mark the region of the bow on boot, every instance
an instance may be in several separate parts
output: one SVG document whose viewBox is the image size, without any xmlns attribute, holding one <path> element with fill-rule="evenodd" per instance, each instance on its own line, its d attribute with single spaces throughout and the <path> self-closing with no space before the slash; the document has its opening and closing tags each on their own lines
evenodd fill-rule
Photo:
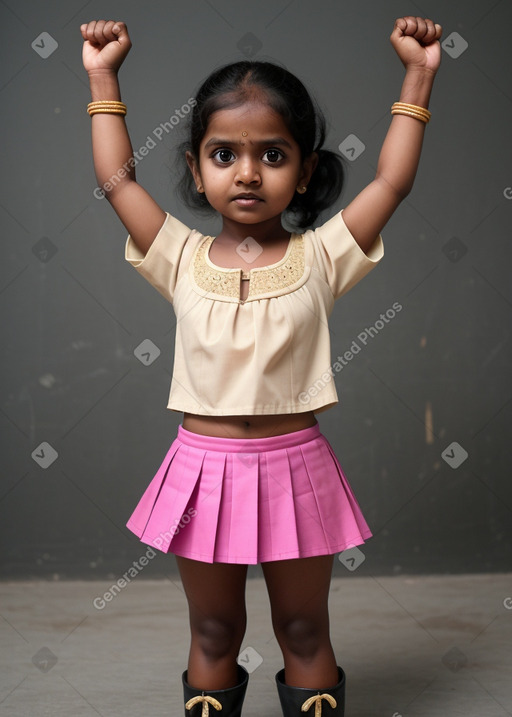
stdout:
<svg viewBox="0 0 512 717">
<path fill-rule="evenodd" d="M 213 717 L 214 712 L 222 712 L 223 717 L 241 717 L 242 708 L 249 679 L 249 674 L 242 666 L 237 664 L 237 684 L 230 688 L 215 690 L 208 690 L 206 695 L 204 690 L 193 688 L 188 684 L 188 670 L 182 673 L 182 677 L 185 711 L 185 717 Z"/>
<path fill-rule="evenodd" d="M 301 714 L 307 712 L 313 717 L 311 709 L 314 705 L 314 717 L 344 717 L 345 711 L 345 673 L 338 665 L 338 683 L 331 688 L 316 689 L 289 686 L 285 682 L 285 672 L 283 668 L 276 675 L 276 683 L 282 711 L 284 717 L 297 717 Z"/>
<path fill-rule="evenodd" d="M 218 711 L 222 710 L 222 706 L 219 701 L 212 697 L 205 695 L 199 695 L 188 700 L 185 705 L 185 709 L 189 710 L 197 704 L 203 703 L 201 717 L 209 717 L 209 703 Z"/>
<path fill-rule="evenodd" d="M 333 709 L 337 706 L 337 701 L 330 695 L 324 692 L 324 694 L 313 696 L 306 700 L 303 704 L 301 708 L 301 712 L 306 712 L 310 709 L 313 704 L 315 704 L 315 712 L 314 717 L 322 717 L 322 700 L 325 699 Z"/>
</svg>

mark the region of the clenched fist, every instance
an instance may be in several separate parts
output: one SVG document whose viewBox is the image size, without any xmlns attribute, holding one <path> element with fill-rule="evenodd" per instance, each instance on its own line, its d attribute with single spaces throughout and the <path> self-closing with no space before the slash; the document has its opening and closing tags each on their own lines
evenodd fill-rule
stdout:
<svg viewBox="0 0 512 717">
<path fill-rule="evenodd" d="M 80 30 L 84 40 L 82 57 L 85 70 L 89 73 L 110 71 L 116 73 L 130 50 L 131 44 L 126 25 L 122 22 L 98 20 L 81 25 Z"/>
<path fill-rule="evenodd" d="M 431 20 L 419 17 L 408 16 L 396 19 L 394 28 L 390 38 L 392 44 L 402 62 L 407 69 L 429 70 L 435 73 L 439 67 L 441 59 L 441 50 L 439 40 L 442 33 L 442 27 Z"/>
</svg>

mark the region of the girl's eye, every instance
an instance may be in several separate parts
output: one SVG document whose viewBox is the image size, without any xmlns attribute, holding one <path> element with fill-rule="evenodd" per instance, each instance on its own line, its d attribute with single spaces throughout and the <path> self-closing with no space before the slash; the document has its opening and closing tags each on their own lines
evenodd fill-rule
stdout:
<svg viewBox="0 0 512 717">
<path fill-rule="evenodd" d="M 279 161 L 279 160 L 283 158 L 283 155 L 279 150 L 275 149 L 270 149 L 265 152 L 264 157 L 266 157 L 268 162 L 271 163 L 275 163 Z"/>
<path fill-rule="evenodd" d="M 227 163 L 231 161 L 234 155 L 233 154 L 230 150 L 226 149 L 220 149 L 215 152 L 213 156 L 214 157 L 219 161 L 222 163 Z"/>
</svg>

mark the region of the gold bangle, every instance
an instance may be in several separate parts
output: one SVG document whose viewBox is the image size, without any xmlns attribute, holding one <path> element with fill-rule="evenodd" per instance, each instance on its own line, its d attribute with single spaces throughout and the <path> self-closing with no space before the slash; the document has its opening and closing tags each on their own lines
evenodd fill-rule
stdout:
<svg viewBox="0 0 512 717">
<path fill-rule="evenodd" d="M 422 108 L 416 109 L 414 107 L 398 106 L 393 105 L 391 109 L 391 114 L 404 114 L 409 116 L 414 117 L 428 123 L 431 117 L 430 113 Z"/>
<path fill-rule="evenodd" d="M 108 100 L 103 100 L 99 101 L 93 101 L 88 104 L 88 107 L 105 106 L 116 106 L 124 108 L 126 107 L 125 103 L 121 102 L 122 101 Z"/>
<path fill-rule="evenodd" d="M 87 105 L 87 110 L 90 116 L 97 113 L 109 113 L 126 115 L 127 111 L 126 104 L 120 101 L 111 100 L 105 100 L 103 101 L 96 101 L 92 102 Z"/>
<path fill-rule="evenodd" d="M 424 116 L 418 113 L 415 113 L 411 111 L 400 109 L 396 109 L 391 112 L 392 115 L 401 115 L 408 116 L 412 118 L 420 120 L 426 124 L 429 120 Z"/>
<path fill-rule="evenodd" d="M 90 117 L 91 116 L 98 113 L 100 113 L 115 114 L 124 116 L 127 113 L 120 109 L 108 108 L 104 108 L 102 109 L 93 109 L 89 110 Z"/>
<path fill-rule="evenodd" d="M 105 112 L 126 115 L 127 111 L 126 105 L 122 102 L 116 103 L 107 102 L 100 101 L 102 102 L 90 103 L 87 108 L 88 113 L 92 116 L 93 114 Z"/>
<path fill-rule="evenodd" d="M 431 117 L 431 113 L 428 109 L 408 103 L 396 102 L 391 107 L 391 115 L 399 114 L 406 115 L 424 122 L 424 123 L 428 123 Z"/>
<path fill-rule="evenodd" d="M 430 111 L 425 108 L 414 105 L 409 104 L 405 103 L 397 102 L 392 106 L 392 109 L 402 109 L 410 111 L 419 114 L 423 116 L 428 120 L 430 119 L 431 115 Z"/>
<path fill-rule="evenodd" d="M 392 108 L 400 108 L 418 112 L 426 116 L 430 117 L 431 115 L 430 111 L 423 107 L 407 103 L 396 101 L 392 106 Z"/>
</svg>

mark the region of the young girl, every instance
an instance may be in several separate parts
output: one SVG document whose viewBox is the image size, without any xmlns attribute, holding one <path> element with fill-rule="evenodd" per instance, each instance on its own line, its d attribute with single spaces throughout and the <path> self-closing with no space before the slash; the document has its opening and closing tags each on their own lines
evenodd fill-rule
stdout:
<svg viewBox="0 0 512 717">
<path fill-rule="evenodd" d="M 273 628 L 283 655 L 284 667 L 275 677 L 284 716 L 344 714 L 345 676 L 335 657 L 329 635 L 328 598 L 334 554 L 362 543 L 372 535 L 332 448 L 320 430 L 315 415 L 338 402 L 331 365 L 328 321 L 334 302 L 374 268 L 384 255 L 380 232 L 411 189 L 418 165 L 433 81 L 440 62 L 440 26 L 425 18 L 405 17 L 397 20 L 390 39 L 406 70 L 399 102 L 393 105 L 391 124 L 381 151 L 376 177 L 346 208 L 314 231 L 310 227 L 321 211 L 334 204 L 341 191 L 343 171 L 339 156 L 323 148 L 326 124 L 301 82 L 287 71 L 271 63 L 243 61 L 215 70 L 189 102 L 189 141 L 183 154 L 187 164 L 180 190 L 188 205 L 217 211 L 222 217 L 222 231 L 214 238 L 192 230 L 164 211 L 136 181 L 132 150 L 116 75 L 131 46 L 126 24 L 112 21 L 92 21 L 81 26 L 84 65 L 90 78 L 93 155 L 98 183 L 129 233 L 125 257 L 173 306 L 177 319 L 174 367 L 168 408 L 185 414 L 169 451 L 127 524 L 143 542 L 175 555 L 189 606 L 191 641 L 187 670 L 182 674 L 186 716 L 197 717 L 220 711 L 224 717 L 240 717 L 249 674 L 237 661 L 246 627 L 245 590 L 247 565 L 261 563 L 270 599 Z M 284 212 L 301 233 L 286 231 L 281 221 Z"/>
</svg>

